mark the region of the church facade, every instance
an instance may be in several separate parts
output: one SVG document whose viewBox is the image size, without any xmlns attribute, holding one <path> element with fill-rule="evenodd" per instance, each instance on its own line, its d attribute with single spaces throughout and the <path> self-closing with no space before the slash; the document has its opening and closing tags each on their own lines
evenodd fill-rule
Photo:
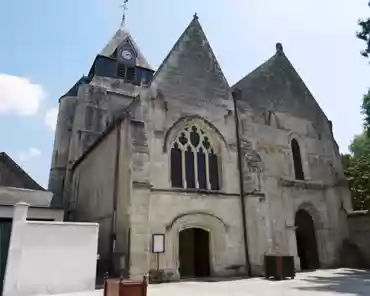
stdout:
<svg viewBox="0 0 370 296">
<path fill-rule="evenodd" d="M 96 222 L 100 223 L 99 246 L 99 270 L 131 275 L 135 279 L 158 269 L 170 280 L 185 277 L 230 276 L 248 273 L 254 275 L 263 274 L 264 255 L 293 255 L 297 270 L 339 266 L 339 250 L 347 235 L 346 210 L 351 210 L 350 195 L 344 178 L 339 150 L 334 138 L 331 124 L 285 55 L 281 44 L 277 44 L 276 53 L 266 62 L 231 87 L 226 80 L 196 15 L 158 69 L 153 71 L 126 28 L 119 29 L 114 37 L 97 57 L 88 76 L 82 78 L 60 101 L 49 186 L 55 195 L 54 205 L 64 207 L 70 220 Z M 162 248 L 159 254 L 153 253 L 156 242 Z"/>
</svg>

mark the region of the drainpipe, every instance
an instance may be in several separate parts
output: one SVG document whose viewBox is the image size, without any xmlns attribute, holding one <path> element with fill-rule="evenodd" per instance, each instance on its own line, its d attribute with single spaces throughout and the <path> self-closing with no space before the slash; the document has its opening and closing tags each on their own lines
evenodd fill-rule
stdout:
<svg viewBox="0 0 370 296">
<path fill-rule="evenodd" d="M 248 242 L 247 229 L 246 218 L 245 195 L 244 191 L 243 174 L 242 156 L 241 149 L 240 133 L 239 122 L 239 118 L 237 106 L 237 100 L 239 100 L 241 96 L 241 92 L 238 88 L 232 92 L 233 101 L 234 105 L 234 116 L 235 122 L 236 138 L 237 144 L 238 166 L 239 174 L 240 196 L 241 205 L 242 221 L 243 229 L 244 247 L 246 268 L 248 276 L 251 276 L 251 270 L 249 257 Z"/>
<path fill-rule="evenodd" d="M 117 211 L 118 193 L 119 171 L 120 156 L 121 144 L 121 123 L 119 123 L 116 128 L 116 137 L 117 141 L 116 143 L 115 164 L 113 189 L 113 193 L 112 216 L 111 226 L 110 249 L 110 275 L 113 276 L 115 271 L 114 264 L 114 256 L 116 245 L 116 229 Z"/>
</svg>

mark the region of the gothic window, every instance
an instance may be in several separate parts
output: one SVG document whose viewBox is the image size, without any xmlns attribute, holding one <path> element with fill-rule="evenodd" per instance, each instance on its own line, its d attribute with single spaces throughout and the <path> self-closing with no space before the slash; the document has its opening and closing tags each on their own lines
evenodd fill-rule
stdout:
<svg viewBox="0 0 370 296">
<path fill-rule="evenodd" d="M 291 146 L 292 150 L 293 158 L 294 165 L 295 177 L 297 180 L 304 180 L 304 175 L 302 162 L 299 144 L 298 143 L 296 139 L 293 139 L 291 142 Z"/>
<path fill-rule="evenodd" d="M 171 177 L 172 187 L 179 188 L 190 188 L 208 190 L 220 190 L 219 175 L 218 156 L 214 147 L 203 129 L 193 124 L 183 129 L 173 143 L 171 150 Z"/>
</svg>

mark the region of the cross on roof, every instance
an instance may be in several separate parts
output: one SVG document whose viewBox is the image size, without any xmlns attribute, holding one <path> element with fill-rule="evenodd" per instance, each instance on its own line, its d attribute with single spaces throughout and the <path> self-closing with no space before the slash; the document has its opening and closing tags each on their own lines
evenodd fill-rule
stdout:
<svg viewBox="0 0 370 296">
<path fill-rule="evenodd" d="M 121 4 L 121 8 L 123 8 L 123 11 L 121 23 L 121 28 L 124 28 L 125 26 L 126 19 L 126 15 L 128 8 L 128 0 L 124 0 L 124 2 L 122 6 Z"/>
</svg>

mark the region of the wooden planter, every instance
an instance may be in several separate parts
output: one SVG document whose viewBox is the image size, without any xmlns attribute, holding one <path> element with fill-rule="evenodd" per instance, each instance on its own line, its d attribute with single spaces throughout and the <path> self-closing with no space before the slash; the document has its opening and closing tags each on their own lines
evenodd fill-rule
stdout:
<svg viewBox="0 0 370 296">
<path fill-rule="evenodd" d="M 145 276 L 142 282 L 128 280 L 118 279 L 106 279 L 104 285 L 104 296 L 146 296 L 147 294 L 147 281 Z"/>
<path fill-rule="evenodd" d="M 289 277 L 294 279 L 295 275 L 294 256 L 265 256 L 265 276 L 268 280 L 268 278 L 273 277 L 277 280 L 283 280 Z"/>
</svg>

